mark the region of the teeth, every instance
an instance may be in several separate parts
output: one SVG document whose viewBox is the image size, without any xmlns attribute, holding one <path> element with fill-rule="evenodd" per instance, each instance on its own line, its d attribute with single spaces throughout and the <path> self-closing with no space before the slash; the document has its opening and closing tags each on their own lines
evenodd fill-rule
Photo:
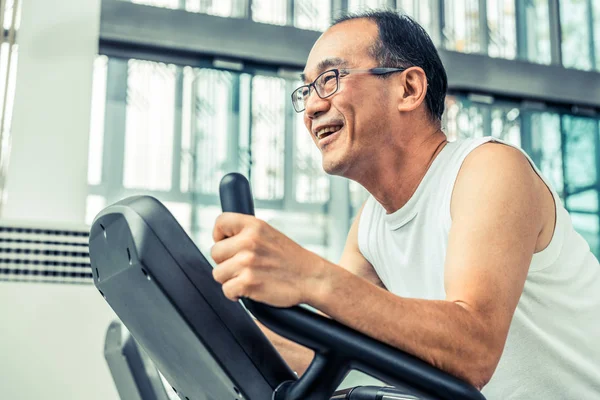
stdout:
<svg viewBox="0 0 600 400">
<path fill-rule="evenodd" d="M 318 131 L 317 132 L 316 136 L 320 139 L 322 135 L 324 135 L 330 133 L 335 132 L 341 129 L 341 126 L 334 126 L 332 127 L 327 127 L 323 128 Z"/>
</svg>

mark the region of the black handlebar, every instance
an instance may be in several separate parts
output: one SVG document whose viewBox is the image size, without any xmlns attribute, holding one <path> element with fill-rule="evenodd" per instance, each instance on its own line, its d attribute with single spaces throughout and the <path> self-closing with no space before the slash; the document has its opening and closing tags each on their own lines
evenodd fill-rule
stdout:
<svg viewBox="0 0 600 400">
<path fill-rule="evenodd" d="M 474 400 L 485 400 L 484 396 L 472 386 L 434 367 L 415 357 L 365 335 L 335 321 L 300 307 L 276 308 L 245 298 L 241 300 L 248 310 L 265 325 L 277 333 L 315 351 L 315 357 L 308 369 L 299 380 L 283 382 L 274 393 L 273 400 L 315 400 L 328 399 L 338 386 L 350 369 L 357 369 L 382 380 L 400 387 L 410 387 L 417 394 L 445 400 L 459 399 Z M 223 211 L 254 215 L 254 207 L 249 183 L 243 175 L 236 173 L 225 175 L 221 182 L 220 189 L 221 204 Z"/>
</svg>

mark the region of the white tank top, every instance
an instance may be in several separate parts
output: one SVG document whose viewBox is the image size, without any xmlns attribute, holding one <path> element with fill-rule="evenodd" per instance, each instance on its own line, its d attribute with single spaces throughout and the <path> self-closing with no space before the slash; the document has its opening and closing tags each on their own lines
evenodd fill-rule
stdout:
<svg viewBox="0 0 600 400">
<path fill-rule="evenodd" d="M 547 248 L 533 256 L 522 295 L 513 318 L 502 357 L 491 380 L 482 391 L 488 400 L 502 400 L 517 399 L 531 400 L 600 399 L 600 266 L 586 242 L 573 228 L 570 217 L 555 191 L 551 189 L 555 200 L 557 220 L 554 235 Z M 389 291 L 403 297 L 440 300 L 445 299 L 444 268 L 449 232 L 451 226 L 450 207 L 451 195 L 460 167 L 468 154 L 483 143 L 500 140 L 488 137 L 448 143 L 435 159 L 413 196 L 402 208 L 390 214 L 370 195 L 367 200 L 359 222 L 358 241 L 360 252 L 370 262 Z M 536 172 L 541 175 L 528 157 Z"/>
</svg>

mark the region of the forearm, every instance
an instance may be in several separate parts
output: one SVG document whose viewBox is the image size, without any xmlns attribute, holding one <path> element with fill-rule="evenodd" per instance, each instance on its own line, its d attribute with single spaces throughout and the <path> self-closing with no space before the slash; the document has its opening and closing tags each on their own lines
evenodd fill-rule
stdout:
<svg viewBox="0 0 600 400">
<path fill-rule="evenodd" d="M 285 338 L 273 332 L 257 320 L 256 323 L 278 351 L 282 357 L 290 367 L 294 371 L 300 376 L 305 372 L 314 357 L 314 352 L 311 350 Z"/>
<path fill-rule="evenodd" d="M 307 303 L 325 313 L 334 319 L 367 335 L 418 357 L 431 364 L 480 388 L 489 380 L 500 354 L 492 354 L 497 347 L 498 336 L 490 334 L 485 322 L 465 305 L 443 300 L 438 301 L 406 298 L 399 297 L 360 278 L 333 264 L 328 264 L 320 291 L 314 291 Z"/>
</svg>

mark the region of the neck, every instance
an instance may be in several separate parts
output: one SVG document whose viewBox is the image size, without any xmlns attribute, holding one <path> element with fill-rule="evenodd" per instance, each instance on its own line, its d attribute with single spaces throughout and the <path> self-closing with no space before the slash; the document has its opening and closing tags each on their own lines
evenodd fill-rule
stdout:
<svg viewBox="0 0 600 400">
<path fill-rule="evenodd" d="M 447 142 L 445 134 L 438 128 L 425 135 L 421 134 L 416 135 L 402 145 L 393 144 L 382 151 L 378 156 L 375 164 L 370 166 L 356 181 L 362 185 L 385 208 L 387 213 L 392 213 L 399 209 L 406 204 L 415 192 L 426 173 L 437 156 Z"/>
</svg>

